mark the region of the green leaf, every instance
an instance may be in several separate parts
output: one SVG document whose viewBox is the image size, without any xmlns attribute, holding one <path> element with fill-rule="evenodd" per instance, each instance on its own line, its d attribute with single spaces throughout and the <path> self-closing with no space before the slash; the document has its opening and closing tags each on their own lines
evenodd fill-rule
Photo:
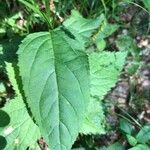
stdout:
<svg viewBox="0 0 150 150">
<path fill-rule="evenodd" d="M 105 116 L 104 114 L 102 105 L 100 101 L 95 98 L 91 97 L 88 107 L 88 109 L 86 117 L 84 120 L 84 122 L 80 132 L 86 134 L 104 134 L 105 132 Z"/>
<path fill-rule="evenodd" d="M 67 19 L 63 24 L 64 26 L 72 32 L 77 34 L 83 37 L 84 40 L 88 40 L 86 39 L 90 40 L 88 38 L 92 36 L 92 35 L 100 25 L 101 25 L 105 18 L 103 14 L 100 16 L 94 19 L 86 19 L 81 16 L 78 11 L 73 10 L 71 15 L 70 18 Z"/>
<path fill-rule="evenodd" d="M 139 132 L 136 137 L 139 143 L 143 143 L 144 144 L 150 140 L 150 124 L 148 124 L 143 127 L 142 128 Z"/>
<path fill-rule="evenodd" d="M 150 147 L 148 145 L 138 144 L 138 145 L 134 147 L 129 149 L 130 150 L 150 150 Z"/>
<path fill-rule="evenodd" d="M 103 51 L 105 52 L 95 53 L 93 53 L 89 55 L 90 72 L 91 88 L 90 86 L 91 94 L 91 98 L 88 107 L 88 111 L 82 127 L 81 129 L 81 133 L 88 134 L 104 134 L 105 132 L 105 128 L 104 130 L 105 124 L 105 118 L 102 105 L 100 101 L 101 100 L 102 100 L 107 93 L 115 84 L 121 71 L 125 61 L 126 53 L 119 52 L 115 53 L 107 52 Z"/>
<path fill-rule="evenodd" d="M 93 53 L 89 55 L 90 71 L 91 77 L 91 94 L 93 97 L 97 96 L 100 98 L 98 99 L 103 99 L 104 97 L 110 89 L 114 86 L 115 86 L 117 80 L 119 76 L 120 72 L 122 69 L 124 65 L 125 59 L 127 53 L 125 52 L 108 52 L 102 51 L 104 52 L 97 53 Z"/>
<path fill-rule="evenodd" d="M 106 46 L 106 41 L 103 39 L 97 39 L 96 42 L 97 49 L 100 51 L 104 50 Z"/>
<path fill-rule="evenodd" d="M 120 119 L 120 128 L 124 133 L 129 134 L 131 135 L 133 128 L 132 124 L 130 124 L 127 120 L 123 119 Z"/>
<path fill-rule="evenodd" d="M 7 63 L 6 66 L 7 64 L 6 70 L 7 68 L 7 73 L 13 87 L 17 94 L 17 97 L 13 98 L 8 104 L 7 103 L 3 109 L 0 109 L 5 112 L 9 115 L 10 119 L 10 120 L 9 124 L 5 127 L 4 128 L 0 128 L 0 135 L 1 135 L 6 138 L 7 144 L 5 148 L 5 150 L 12 150 L 16 148 L 16 149 L 23 150 L 27 149 L 27 147 L 32 147 L 37 144 L 36 143 L 37 139 L 40 138 L 40 133 L 39 129 L 35 123 L 33 121 L 29 115 L 25 105 L 23 101 L 22 97 L 18 89 L 17 83 L 16 83 L 14 71 L 11 65 Z"/>
<path fill-rule="evenodd" d="M 119 26 L 115 24 L 112 24 L 108 23 L 106 19 L 103 21 L 103 23 L 100 28 L 99 32 L 96 34 L 95 38 L 98 39 L 103 39 L 109 36 L 115 32 L 118 28 Z"/>
<path fill-rule="evenodd" d="M 137 144 L 137 140 L 132 136 L 128 134 L 126 136 L 128 141 L 131 146 L 135 146 Z"/>
<path fill-rule="evenodd" d="M 133 54 L 133 56 L 139 53 L 139 48 L 138 50 L 137 46 L 135 42 L 130 36 L 126 35 L 119 35 L 116 41 L 116 45 L 120 51 L 124 51 L 129 52 L 132 54 Z"/>
<path fill-rule="evenodd" d="M 144 5 L 148 10 L 150 14 L 150 1 L 148 0 L 143 0 Z"/>
<path fill-rule="evenodd" d="M 72 13 L 71 17 L 64 22 L 63 25 L 77 37 L 80 41 L 80 42 L 84 43 L 88 40 L 89 42 L 89 39 L 92 35 L 98 29 L 105 19 L 104 15 L 102 15 L 99 17 L 95 19 L 86 19 L 81 16 L 77 11 L 73 10 Z M 80 132 L 86 134 L 104 134 L 105 132 L 104 127 L 105 117 L 103 113 L 103 109 L 100 102 L 95 98 L 93 97 L 91 97 L 88 107 L 88 111 L 82 127 Z M 114 25 L 110 26 L 109 30 L 109 34 L 108 35 L 108 31 L 106 34 L 106 30 L 107 30 L 109 25 L 107 23 L 107 28 L 105 25 L 104 28 L 105 26 L 104 32 L 105 30 L 105 38 L 107 34 L 107 36 L 114 31 L 119 27 Z M 103 43 L 99 42 L 99 40 L 97 40 L 97 46 L 99 50 L 103 50 L 105 47 L 105 42 L 103 39 Z M 96 60 L 100 62 L 102 60 Z M 100 41 L 102 41 L 101 39 Z M 105 92 L 107 92 L 106 90 Z M 80 36 L 82 37 L 79 37 Z M 104 45 L 101 45 L 102 44 Z"/>
<path fill-rule="evenodd" d="M 9 80 L 10 81 L 14 91 L 15 91 L 16 98 L 17 97 L 22 97 L 22 96 L 18 87 L 18 85 L 16 79 L 14 68 L 13 68 L 11 63 L 9 63 L 5 62 L 6 67 L 4 68 L 6 68 L 6 72 L 8 76 Z"/>
<path fill-rule="evenodd" d="M 42 134 L 45 139 L 51 150 L 69 150 L 77 137 L 82 124 L 82 121 L 85 115 L 89 97 L 88 60 L 83 48 L 81 44 L 76 40 L 70 37 L 63 31 L 58 30 L 53 32 L 41 32 L 29 35 L 22 43 L 18 52 L 19 60 L 20 74 L 22 78 L 24 89 L 25 94 L 33 115 L 39 127 Z"/>
</svg>

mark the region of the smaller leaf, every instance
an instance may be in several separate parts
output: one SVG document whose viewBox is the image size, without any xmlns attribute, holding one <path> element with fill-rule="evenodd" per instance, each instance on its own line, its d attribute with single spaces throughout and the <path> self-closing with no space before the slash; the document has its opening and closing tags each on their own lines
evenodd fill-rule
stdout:
<svg viewBox="0 0 150 150">
<path fill-rule="evenodd" d="M 116 45 L 120 51 L 125 51 L 129 52 L 134 55 L 138 54 L 139 52 L 139 50 L 136 45 L 134 41 L 130 36 L 126 35 L 119 35 L 116 41 Z"/>
<path fill-rule="evenodd" d="M 105 121 L 105 117 L 102 106 L 101 102 L 95 98 L 91 97 L 90 101 L 88 105 L 88 111 L 85 119 L 84 120 L 81 130 L 81 133 L 88 134 L 104 134 L 105 132 L 104 125 Z"/>
<path fill-rule="evenodd" d="M 125 61 L 126 55 L 128 53 L 124 52 L 111 52 L 101 51 L 103 52 L 95 53 L 91 53 L 89 56 L 90 71 L 91 87 L 91 95 L 95 97 L 96 96 L 98 96 L 101 101 L 110 89 L 111 90 L 112 87 L 116 85 L 115 84 L 119 76 L 120 72 L 122 69 Z"/>
<path fill-rule="evenodd" d="M 150 140 L 150 124 L 148 124 L 144 126 L 139 132 L 136 137 L 139 143 L 143 143 L 144 144 Z"/>
<path fill-rule="evenodd" d="M 126 136 L 129 144 L 132 146 L 135 146 L 137 144 L 137 140 L 132 136 L 128 134 Z"/>
<path fill-rule="evenodd" d="M 115 24 L 109 24 L 106 19 L 105 20 L 102 25 L 99 31 L 96 35 L 96 39 L 103 39 L 109 36 L 115 32 L 118 28 L 119 26 Z"/>
<path fill-rule="evenodd" d="M 124 133 L 129 134 L 131 135 L 133 128 L 133 127 L 128 121 L 124 119 L 120 119 L 120 128 Z"/>
<path fill-rule="evenodd" d="M 92 35 L 99 27 L 101 25 L 105 18 L 103 14 L 98 17 L 94 19 L 86 19 L 81 16 L 78 11 L 74 10 L 73 9 L 71 15 L 63 24 L 66 28 L 75 34 L 79 35 L 81 36 L 81 40 L 83 43 L 88 42 L 89 42 L 89 39 Z"/>
<path fill-rule="evenodd" d="M 7 74 L 9 78 L 9 82 L 10 81 L 14 91 L 15 91 L 16 96 L 20 96 L 21 98 L 21 94 L 18 87 L 17 81 L 16 81 L 14 68 L 13 68 L 11 63 L 9 63 L 5 62 Z"/>
<path fill-rule="evenodd" d="M 101 51 L 105 49 L 106 45 L 106 41 L 103 39 L 99 39 L 97 40 L 96 41 L 96 45 L 99 51 Z"/>
</svg>

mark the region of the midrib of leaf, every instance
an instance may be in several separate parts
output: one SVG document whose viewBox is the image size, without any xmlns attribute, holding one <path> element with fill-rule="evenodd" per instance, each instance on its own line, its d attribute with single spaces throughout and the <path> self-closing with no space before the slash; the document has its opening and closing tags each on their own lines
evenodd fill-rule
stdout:
<svg viewBox="0 0 150 150">
<path fill-rule="evenodd" d="M 59 87 L 57 86 L 58 84 L 58 79 L 56 73 L 56 64 L 55 60 L 56 56 L 54 49 L 53 41 L 52 40 L 52 35 L 50 31 L 50 33 L 51 41 L 50 39 L 52 47 L 54 56 L 54 64 L 55 76 L 57 84 L 56 83 L 57 89 L 57 91 L 59 91 Z M 61 141 L 61 136 L 60 131 L 61 133 L 60 124 L 60 106 L 61 108 L 59 100 L 59 96 L 57 93 L 57 95 L 58 101 L 57 99 L 58 103 L 57 105 L 58 109 L 57 107 L 59 114 L 58 112 L 59 124 L 58 122 L 59 130 L 59 142 Z M 59 143 L 59 144 L 60 147 L 61 143 Z M 57 146 L 57 145 L 56 144 L 56 146 Z M 65 147 L 66 147 L 66 146 L 65 145 Z M 61 147 L 60 148 L 61 150 Z"/>
<path fill-rule="evenodd" d="M 60 87 L 57 86 L 58 89 L 58 102 L 59 116 L 60 120 L 59 118 L 59 130 L 60 142 L 61 140 L 61 134 L 62 136 L 60 126 L 61 122 L 67 129 L 70 134 L 71 137 L 71 134 L 67 126 L 68 125 L 65 125 L 61 119 L 61 112 L 60 114 L 61 107 L 60 102 L 59 100 L 61 99 L 60 96 L 61 94 L 64 98 L 70 105 L 74 111 L 78 119 L 77 111 L 76 113 L 76 111 L 72 105 L 68 99 L 67 101 L 67 98 L 62 94 L 60 89 L 58 88 Z M 52 38 L 51 39 L 53 47 L 54 57 L 54 65 L 55 63 L 54 67 L 55 65 L 56 80 L 58 86 L 60 84 L 59 83 L 59 77 L 58 79 L 59 75 L 57 74 L 57 70 L 60 69 L 56 67 L 59 67 L 57 64 L 58 63 L 63 63 L 63 64 L 70 73 L 74 76 L 78 83 L 79 83 L 79 82 L 75 75 L 68 67 L 65 63 L 67 62 L 59 62 L 59 60 L 57 60 L 57 58 L 57 56 L 54 49 L 55 49 L 54 45 L 53 44 L 53 38 Z M 73 50 L 75 49 L 71 47 L 70 43 L 68 43 L 68 42 L 62 35 L 63 40 L 65 40 L 65 42 L 69 45 L 70 45 L 71 50 L 77 55 L 76 50 Z M 77 85 L 79 85 L 78 88 L 80 89 L 81 93 L 82 91 L 79 84 Z M 67 150 L 67 147 L 68 146 L 62 145 L 66 147 Z M 69 60 L 71 61 L 74 61 L 74 58 L 73 60 Z M 75 58 L 75 59 L 78 58 L 78 56 Z M 55 34 L 57 34 L 56 31 Z M 60 36 L 59 34 L 58 36 Z M 56 63 L 56 61 L 58 62 Z M 51 36 L 52 37 L 52 34 Z"/>
<path fill-rule="evenodd" d="M 60 98 L 61 100 L 60 95 L 63 95 L 59 93 L 62 93 L 60 92 L 61 90 L 60 91 L 58 84 L 59 86 L 59 81 L 57 73 L 57 65 L 56 61 L 57 55 L 56 56 L 55 52 L 54 48 L 55 50 L 54 46 L 53 41 L 54 43 L 51 32 L 50 33 L 50 39 L 53 51 L 54 59 L 53 58 L 54 64 L 54 69 L 55 71 L 54 72 L 56 80 L 57 92 L 58 90 L 57 97 L 57 105 L 58 115 L 59 121 L 58 119 L 59 132 L 58 131 L 59 135 L 59 140 L 60 144 L 59 142 L 60 149 L 64 149 L 61 147 L 64 146 L 67 150 L 67 146 L 63 144 L 62 145 L 60 141 L 62 141 L 61 138 L 62 138 L 61 135 L 63 134 L 59 134 L 63 131 L 61 131 L 61 126 L 60 128 L 61 123 L 67 128 L 68 132 L 70 135 L 71 136 L 70 132 L 68 128 L 65 124 L 61 119 L 61 116 L 60 109 L 61 111 Z M 54 145 L 54 150 L 58 145 L 57 143 L 55 147 Z M 67 102 L 71 103 L 66 99 L 66 98 L 65 98 Z M 57 61 L 59 61 L 58 59 Z M 63 97 L 65 97 L 64 95 Z"/>
<path fill-rule="evenodd" d="M 70 134 L 71 140 L 73 140 L 71 135 L 70 131 L 67 126 L 61 119 L 61 115 L 60 110 L 61 112 L 60 98 L 61 100 L 60 95 L 70 104 L 70 105 L 74 111 L 78 119 L 77 111 L 76 113 L 76 111 L 69 100 L 62 94 L 60 88 L 59 90 L 59 86 L 57 86 L 58 96 L 58 108 L 57 108 L 59 112 L 59 140 L 60 142 L 62 137 L 60 136 L 63 134 L 60 134 L 61 132 L 60 124 L 62 123 L 66 128 L 67 129 L 69 134 Z M 58 66 L 56 62 L 56 61 L 60 61 L 58 60 L 56 60 L 57 56 L 54 49 L 55 49 L 54 46 L 53 41 L 54 43 L 51 32 L 50 34 L 51 38 L 50 42 L 51 40 L 51 44 L 53 48 L 54 60 L 54 62 L 55 76 L 57 84 L 55 85 L 59 85 L 59 81 L 57 73 L 57 66 Z M 67 62 L 62 62 L 63 64 L 70 72 L 71 73 L 73 74 L 77 81 L 79 84 L 79 82 L 75 75 L 68 67 L 65 63 Z M 70 46 L 73 52 L 77 55 L 76 51 Z M 61 147 L 62 144 L 67 150 L 67 146 L 63 144 L 59 143 Z M 64 39 L 66 38 L 61 37 L 67 42 L 65 43 L 68 43 L 69 44 L 67 40 Z M 80 84 L 79 86 L 81 93 L 82 91 L 80 87 Z M 57 34 L 56 31 L 55 34 Z M 63 150 L 62 146 L 60 149 L 62 148 Z M 71 61 L 73 61 L 72 59 Z M 58 62 L 60 63 L 62 63 L 60 62 Z M 55 147 L 54 148 L 55 150 Z"/>
</svg>

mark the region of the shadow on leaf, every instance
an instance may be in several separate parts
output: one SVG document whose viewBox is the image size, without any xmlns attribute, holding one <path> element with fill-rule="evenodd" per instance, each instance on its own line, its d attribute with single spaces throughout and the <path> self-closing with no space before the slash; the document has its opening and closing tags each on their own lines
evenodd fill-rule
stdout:
<svg viewBox="0 0 150 150">
<path fill-rule="evenodd" d="M 7 143 L 6 139 L 4 138 L 6 137 L 0 136 L 0 150 L 2 150 L 6 147 Z"/>
</svg>

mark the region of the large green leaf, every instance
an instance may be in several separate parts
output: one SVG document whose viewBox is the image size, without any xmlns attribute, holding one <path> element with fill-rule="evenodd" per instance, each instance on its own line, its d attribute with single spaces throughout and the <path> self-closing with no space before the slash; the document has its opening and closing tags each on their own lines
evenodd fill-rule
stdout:
<svg viewBox="0 0 150 150">
<path fill-rule="evenodd" d="M 39 130 L 37 126 L 33 121 L 29 115 L 25 105 L 23 101 L 22 97 L 18 89 L 17 82 L 16 84 L 15 78 L 14 71 L 11 65 L 7 63 L 6 65 L 8 76 L 14 89 L 16 93 L 16 97 L 9 102 L 1 111 L 3 111 L 10 116 L 10 121 L 8 125 L 2 128 L 0 128 L 0 135 L 1 135 L 6 138 L 7 144 L 5 148 L 5 150 L 13 150 L 15 149 L 20 150 L 24 150 L 28 148 L 26 147 L 30 147 L 30 149 L 38 150 L 39 149 L 36 142 L 39 137 L 40 139 L 40 134 Z"/>
<path fill-rule="evenodd" d="M 75 39 L 70 37 L 63 31 L 59 30 L 52 32 L 42 32 L 29 35 L 22 43 L 18 52 L 19 58 L 20 75 L 22 76 L 25 94 L 27 98 L 28 103 L 35 119 L 45 140 L 52 150 L 69 150 L 76 138 L 80 129 L 80 126 L 84 117 L 89 97 L 88 60 L 83 48 L 81 44 Z"/>
<path fill-rule="evenodd" d="M 121 70 L 122 70 L 125 60 L 126 54 L 128 53 L 124 52 L 104 52 L 106 51 L 99 53 L 93 53 L 89 55 L 90 71 L 91 77 L 90 75 L 91 81 L 91 96 L 95 97 L 95 96 L 100 98 L 98 99 L 103 99 L 104 97 L 107 93 L 115 84 L 119 76 Z"/>
</svg>

